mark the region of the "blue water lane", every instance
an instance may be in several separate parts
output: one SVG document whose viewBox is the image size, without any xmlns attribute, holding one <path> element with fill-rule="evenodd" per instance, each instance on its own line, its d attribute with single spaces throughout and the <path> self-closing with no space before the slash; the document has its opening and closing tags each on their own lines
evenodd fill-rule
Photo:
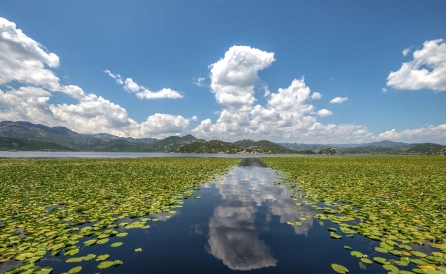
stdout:
<svg viewBox="0 0 446 274">
<path fill-rule="evenodd" d="M 277 181 L 276 174 L 271 170 L 263 167 L 259 161 L 245 159 L 244 165 L 234 169 L 224 180 L 215 185 L 220 195 L 219 205 L 214 209 L 214 213 L 209 222 L 208 245 L 208 252 L 232 270 L 250 270 L 268 267 L 276 267 L 278 260 L 274 256 L 270 247 L 260 235 L 270 232 L 270 225 L 273 218 L 281 223 L 300 221 L 305 219 L 302 226 L 293 226 L 295 233 L 305 235 L 312 226 L 313 220 L 308 217 L 309 211 L 297 211 L 294 201 L 290 198 L 291 194 L 286 185 L 273 185 Z"/>
</svg>

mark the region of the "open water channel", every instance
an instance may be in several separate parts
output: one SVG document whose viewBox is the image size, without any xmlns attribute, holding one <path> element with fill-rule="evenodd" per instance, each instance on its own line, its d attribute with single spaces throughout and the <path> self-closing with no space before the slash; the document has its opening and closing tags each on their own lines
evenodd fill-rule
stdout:
<svg viewBox="0 0 446 274">
<path fill-rule="evenodd" d="M 112 237 L 106 245 L 96 245 L 82 248 L 76 257 L 91 254 L 110 254 L 110 260 L 122 260 L 123 264 L 117 267 L 100 270 L 94 260 L 77 263 L 64 263 L 67 258 L 62 255 L 56 257 L 46 256 L 39 264 L 54 267 L 54 273 L 65 272 L 77 265 L 83 266 L 82 273 L 192 273 L 231 273 L 239 271 L 248 271 L 258 273 L 335 273 L 331 267 L 332 262 L 348 267 L 351 273 L 388 273 L 378 264 L 367 265 L 360 263 L 359 259 L 350 255 L 350 251 L 342 247 L 347 245 L 372 257 L 378 243 L 357 234 L 352 238 L 344 237 L 340 240 L 330 239 L 327 227 L 339 227 L 328 221 L 320 221 L 311 217 L 313 212 L 307 206 L 296 206 L 297 201 L 292 199 L 293 195 L 285 184 L 279 182 L 277 171 L 264 167 L 258 158 L 246 158 L 221 179 L 205 184 L 193 195 L 201 195 L 201 199 L 190 198 L 167 220 L 164 215 L 150 216 L 160 221 L 148 221 L 149 229 L 130 229 L 127 237 L 123 238 Z M 110 249 L 110 243 L 124 241 L 122 246 Z M 292 226 L 285 223 L 302 221 L 302 225 Z M 5 265 L 0 265 L 0 272 L 5 270 Z M 135 248 L 142 248 L 142 252 L 135 252 Z M 131 218 L 120 221 L 132 222 Z M 123 228 L 118 228 L 118 232 L 124 232 Z"/>
</svg>

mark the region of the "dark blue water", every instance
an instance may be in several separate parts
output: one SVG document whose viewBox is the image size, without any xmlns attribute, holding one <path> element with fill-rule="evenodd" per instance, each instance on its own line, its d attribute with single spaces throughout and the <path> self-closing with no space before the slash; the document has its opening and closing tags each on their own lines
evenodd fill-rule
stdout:
<svg viewBox="0 0 446 274">
<path fill-rule="evenodd" d="M 97 255 L 110 254 L 109 260 L 122 260 L 125 264 L 103 270 L 96 268 L 99 263 L 94 260 L 80 263 L 64 263 L 67 258 L 62 255 L 55 257 L 47 256 L 36 265 L 51 265 L 55 273 L 65 272 L 77 265 L 83 266 L 82 273 L 231 273 L 239 271 L 248 271 L 258 273 L 335 273 L 331 268 L 332 263 L 344 265 L 353 273 L 388 273 L 378 264 L 368 265 L 362 270 L 358 258 L 352 257 L 349 250 L 343 249 L 344 244 L 372 257 L 377 256 L 390 258 L 388 254 L 376 254 L 374 248 L 378 243 L 356 234 L 353 238 L 343 237 L 340 241 L 329 238 L 328 227 L 340 227 L 327 221 L 321 222 L 310 217 L 312 212 L 309 208 L 296 206 L 291 193 L 285 184 L 275 185 L 277 179 L 275 171 L 264 167 L 258 159 L 244 159 L 241 164 L 220 180 L 206 184 L 193 195 L 201 195 L 201 199 L 187 198 L 182 208 L 177 208 L 175 214 L 168 214 L 172 218 L 166 219 L 166 213 L 156 216 L 160 221 L 148 221 L 151 227 L 147 229 L 130 229 L 127 237 L 122 238 L 112 237 L 107 244 L 84 247 L 74 258 L 92 253 Z M 121 247 L 111 248 L 109 244 L 119 241 L 125 242 Z M 291 226 L 285 223 L 299 221 L 305 219 L 300 226 Z M 134 252 L 135 248 L 142 248 L 143 252 Z"/>
</svg>

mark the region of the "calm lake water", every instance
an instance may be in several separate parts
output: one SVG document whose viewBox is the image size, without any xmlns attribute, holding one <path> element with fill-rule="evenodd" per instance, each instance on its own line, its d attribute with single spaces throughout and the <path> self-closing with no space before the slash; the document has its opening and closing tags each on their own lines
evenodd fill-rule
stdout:
<svg viewBox="0 0 446 274">
<path fill-rule="evenodd" d="M 388 273 L 379 265 L 359 265 L 359 259 L 351 256 L 350 251 L 343 248 L 346 244 L 370 257 L 377 256 L 392 258 L 389 254 L 376 253 L 374 249 L 378 243 L 357 234 L 352 238 L 344 237 L 340 240 L 330 239 L 327 227 L 340 227 L 328 221 L 322 222 L 310 217 L 312 212 L 309 208 L 296 206 L 291 193 L 285 184 L 274 184 L 278 181 L 276 171 L 264 167 L 259 160 L 247 158 L 220 180 L 206 184 L 193 195 L 201 195 L 201 199 L 187 198 L 182 208 L 177 208 L 175 213 L 167 220 L 164 215 L 149 216 L 161 219 L 157 221 L 148 221 L 151 227 L 147 229 L 130 229 L 127 237 L 122 238 L 112 237 L 107 244 L 84 247 L 74 257 L 84 256 L 91 253 L 98 255 L 110 254 L 109 260 L 121 260 L 125 263 L 119 266 L 101 270 L 96 268 L 98 264 L 95 260 L 78 263 L 64 263 L 67 258 L 62 255 L 55 257 L 47 256 L 36 265 L 51 265 L 55 273 L 65 272 L 75 266 L 82 265 L 82 273 L 190 273 L 229 273 L 244 271 L 259 273 L 335 273 L 331 268 L 332 263 L 342 264 L 353 273 Z M 299 221 L 302 217 L 306 219 L 301 226 L 291 226 L 285 223 Z M 111 248 L 110 243 L 124 241 L 121 247 Z M 142 248 L 143 252 L 134 252 L 135 248 Z M 117 229 L 121 232 L 126 230 L 122 228 Z M 413 265 L 404 269 L 413 269 Z M 125 219 L 117 222 L 131 221 Z"/>
<path fill-rule="evenodd" d="M 57 152 L 35 151 L 0 151 L 0 158 L 134 158 L 157 157 L 208 157 L 231 158 L 247 158 L 270 157 L 304 157 L 309 155 L 297 154 L 215 154 L 193 153 L 147 153 L 125 152 Z"/>
</svg>

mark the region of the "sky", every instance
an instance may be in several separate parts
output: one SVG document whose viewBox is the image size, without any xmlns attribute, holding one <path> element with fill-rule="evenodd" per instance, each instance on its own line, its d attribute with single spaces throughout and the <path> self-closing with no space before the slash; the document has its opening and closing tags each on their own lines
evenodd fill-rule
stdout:
<svg viewBox="0 0 446 274">
<path fill-rule="evenodd" d="M 81 0 L 75 1 L 31 1 L 17 0 L 0 2 L 0 120 L 25 121 L 51 126 L 64 126 L 80 133 L 106 133 L 122 136 L 160 138 L 190 134 L 200 138 L 233 141 L 244 139 L 313 144 L 360 143 L 388 140 L 414 143 L 427 142 L 446 144 L 446 15 L 446 1 L 282 1 L 247 0 L 243 1 L 172 0 L 152 1 Z"/>
</svg>

